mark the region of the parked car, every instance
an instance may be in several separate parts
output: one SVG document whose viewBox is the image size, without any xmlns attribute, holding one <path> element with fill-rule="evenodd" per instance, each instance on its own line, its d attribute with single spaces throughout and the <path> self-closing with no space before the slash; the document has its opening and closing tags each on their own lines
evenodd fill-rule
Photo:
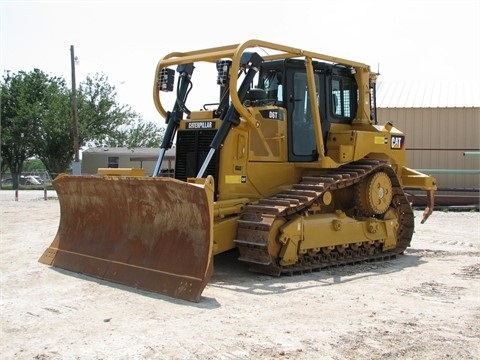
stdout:
<svg viewBox="0 0 480 360">
<path fill-rule="evenodd" d="M 21 175 L 19 178 L 19 185 L 39 185 L 43 184 L 43 180 L 38 176 L 30 175 L 23 176 L 25 175 Z M 10 185 L 14 184 L 12 178 L 5 178 L 7 179 L 2 179 L 2 184 L 6 185 Z"/>
<path fill-rule="evenodd" d="M 20 179 L 24 178 L 24 185 L 40 185 L 44 182 L 43 181 L 40 177 L 31 175 L 26 175 L 28 176 L 21 176 Z"/>
</svg>

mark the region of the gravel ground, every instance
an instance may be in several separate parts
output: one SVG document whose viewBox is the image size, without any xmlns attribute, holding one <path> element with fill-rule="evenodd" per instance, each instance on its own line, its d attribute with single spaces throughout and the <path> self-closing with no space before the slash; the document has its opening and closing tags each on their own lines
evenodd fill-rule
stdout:
<svg viewBox="0 0 480 360">
<path fill-rule="evenodd" d="M 304 275 L 276 278 L 250 273 L 244 264 L 237 261 L 235 251 L 215 257 L 215 272 L 199 303 L 188 302 L 115 284 L 43 265 L 37 261 L 54 237 L 59 223 L 59 204 L 54 191 L 20 191 L 16 202 L 14 191 L 0 191 L 1 225 L 0 231 L 1 313 L 1 338 L 0 351 L 3 359 L 330 359 L 480 359 L 480 214 L 476 212 L 435 212 L 425 224 L 420 225 L 421 211 L 415 211 L 416 230 L 411 246 L 404 255 L 388 261 L 340 267 Z"/>
</svg>

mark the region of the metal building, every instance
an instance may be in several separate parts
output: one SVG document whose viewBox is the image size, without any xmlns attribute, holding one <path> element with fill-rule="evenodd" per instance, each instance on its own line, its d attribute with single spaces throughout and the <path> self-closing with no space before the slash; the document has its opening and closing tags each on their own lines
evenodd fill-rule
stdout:
<svg viewBox="0 0 480 360">
<path fill-rule="evenodd" d="M 126 148 L 95 147 L 87 149 L 82 152 L 82 174 L 97 174 L 98 168 L 143 168 L 147 176 L 152 176 L 160 150 L 157 148 L 134 148 L 130 149 Z M 161 168 L 161 172 L 168 174 L 173 171 L 175 160 L 175 147 L 166 151 L 163 163 Z"/>
<path fill-rule="evenodd" d="M 377 86 L 377 103 L 379 123 L 384 124 L 389 121 L 396 127 L 405 133 L 406 137 L 407 159 L 409 167 L 434 176 L 437 180 L 437 185 L 439 189 L 438 198 L 449 197 L 451 202 L 460 205 L 473 201 L 479 204 L 480 172 L 480 84 L 470 83 L 429 83 L 423 82 L 407 83 L 403 82 L 393 83 L 386 83 L 380 82 Z"/>
</svg>

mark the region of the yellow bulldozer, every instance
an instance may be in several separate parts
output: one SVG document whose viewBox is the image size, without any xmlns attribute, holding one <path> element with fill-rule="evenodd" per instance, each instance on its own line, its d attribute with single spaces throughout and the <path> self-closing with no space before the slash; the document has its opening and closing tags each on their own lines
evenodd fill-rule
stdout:
<svg viewBox="0 0 480 360">
<path fill-rule="evenodd" d="M 426 190 L 428 202 L 422 222 L 433 212 L 436 179 L 406 167 L 405 135 L 391 123 L 379 124 L 376 114 L 376 75 L 366 64 L 260 40 L 249 40 L 244 43 L 185 52 L 172 52 L 161 59 L 156 67 L 153 91 L 154 104 L 166 122 L 166 128 L 153 175 L 146 176 L 134 171 L 101 172 L 96 175 L 60 175 L 53 181 L 60 203 L 60 221 L 57 235 L 40 259 L 40 263 L 197 303 L 213 272 L 214 256 L 229 251 L 238 251 L 238 260 L 248 263 L 251 271 L 276 276 L 314 271 L 330 266 L 393 258 L 409 247 L 414 231 L 414 212 L 403 190 L 407 188 Z M 199 85 L 208 80 L 218 90 L 202 94 L 204 105 L 190 111 L 188 102 L 196 68 L 205 70 L 199 77 Z M 162 176 L 161 166 L 167 150 L 175 146 L 174 178 Z"/>
</svg>

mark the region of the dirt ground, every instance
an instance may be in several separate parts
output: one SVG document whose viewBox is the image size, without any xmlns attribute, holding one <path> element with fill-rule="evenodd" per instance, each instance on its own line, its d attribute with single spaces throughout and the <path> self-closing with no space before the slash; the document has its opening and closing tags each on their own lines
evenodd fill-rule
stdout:
<svg viewBox="0 0 480 360">
<path fill-rule="evenodd" d="M 54 238 L 59 220 L 59 204 L 54 192 L 48 192 L 46 201 L 42 191 L 21 191 L 17 202 L 12 191 L 0 191 L 1 222 L 0 238 L 1 302 L 1 336 L 0 353 L 2 359 L 420 359 L 480 359 L 480 214 L 476 212 L 435 212 L 426 224 L 420 225 L 421 212 L 416 212 L 416 230 L 411 246 L 404 255 L 392 260 L 336 268 L 310 274 L 278 278 L 249 273 L 245 265 L 237 261 L 234 251 L 215 258 L 215 273 L 198 304 L 134 289 L 38 264 L 38 259 Z"/>
</svg>

